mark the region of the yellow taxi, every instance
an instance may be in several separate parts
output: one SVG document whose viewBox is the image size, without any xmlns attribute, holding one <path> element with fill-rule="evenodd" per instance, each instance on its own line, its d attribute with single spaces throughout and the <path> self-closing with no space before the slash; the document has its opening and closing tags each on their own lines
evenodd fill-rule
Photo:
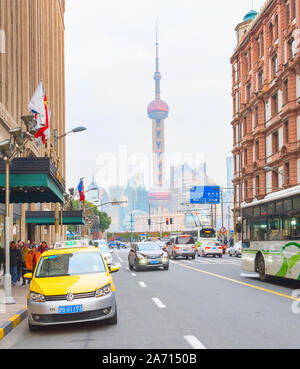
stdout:
<svg viewBox="0 0 300 369">
<path fill-rule="evenodd" d="M 28 322 L 30 331 L 36 330 L 41 326 L 91 321 L 106 320 L 110 324 L 117 324 L 117 309 L 115 291 L 115 287 L 110 273 L 118 272 L 119 268 L 114 266 L 108 267 L 100 250 L 96 247 L 90 247 L 86 241 L 66 241 L 56 243 L 53 249 L 43 253 L 33 274 L 26 274 L 25 278 L 32 279 L 29 292 L 27 297 L 28 317 Z"/>
</svg>

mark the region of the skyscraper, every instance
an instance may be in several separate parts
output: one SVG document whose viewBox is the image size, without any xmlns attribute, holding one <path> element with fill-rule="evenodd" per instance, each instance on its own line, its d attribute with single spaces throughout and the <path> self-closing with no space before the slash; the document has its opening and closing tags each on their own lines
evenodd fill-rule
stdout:
<svg viewBox="0 0 300 369">
<path fill-rule="evenodd" d="M 148 106 L 147 112 L 150 119 L 152 119 L 152 123 L 153 157 L 154 157 L 153 162 L 153 182 L 154 188 L 162 188 L 165 184 L 165 141 L 164 120 L 168 117 L 169 109 L 167 103 L 160 99 L 160 85 L 161 75 L 159 69 L 158 42 L 158 38 L 157 29 L 156 27 L 156 70 L 154 75 L 155 85 L 155 99 Z"/>
</svg>

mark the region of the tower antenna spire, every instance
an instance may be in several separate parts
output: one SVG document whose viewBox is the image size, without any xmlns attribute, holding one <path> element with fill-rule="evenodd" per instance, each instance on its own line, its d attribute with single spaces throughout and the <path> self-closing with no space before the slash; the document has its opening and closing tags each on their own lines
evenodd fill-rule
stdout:
<svg viewBox="0 0 300 369">
<path fill-rule="evenodd" d="M 154 76 L 155 82 L 155 97 L 156 99 L 160 99 L 160 82 L 161 76 L 159 70 L 159 51 L 158 32 L 158 21 L 156 18 L 156 71 Z"/>
</svg>

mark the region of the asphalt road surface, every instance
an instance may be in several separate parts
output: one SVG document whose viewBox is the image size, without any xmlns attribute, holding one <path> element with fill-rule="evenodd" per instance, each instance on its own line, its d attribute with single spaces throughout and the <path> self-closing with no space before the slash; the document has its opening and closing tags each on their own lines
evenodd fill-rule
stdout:
<svg viewBox="0 0 300 369">
<path fill-rule="evenodd" d="M 122 349 L 195 349 L 280 348 L 300 348 L 299 334 L 300 330 L 300 314 L 293 312 L 292 306 L 300 308 L 300 303 L 291 298 L 293 290 L 300 289 L 300 282 L 276 279 L 268 283 L 262 283 L 256 278 L 247 274 L 241 275 L 241 258 L 225 256 L 221 259 L 217 258 L 197 258 L 193 260 L 179 259 L 175 261 L 170 260 L 170 270 L 150 270 L 139 272 L 129 271 L 127 260 L 128 250 L 116 250 L 114 254 L 114 262 L 120 266 L 120 271 L 113 275 L 117 290 L 117 300 L 119 320 L 116 326 L 107 325 L 103 322 L 93 322 L 80 324 L 46 327 L 37 332 L 29 333 L 26 319 L 0 342 L 0 348 L 16 348 L 55 349 L 59 348 Z"/>
</svg>

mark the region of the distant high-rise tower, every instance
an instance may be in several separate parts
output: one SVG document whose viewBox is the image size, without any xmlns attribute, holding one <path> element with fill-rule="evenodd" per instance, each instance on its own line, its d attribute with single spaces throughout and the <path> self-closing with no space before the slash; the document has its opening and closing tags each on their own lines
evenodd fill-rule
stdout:
<svg viewBox="0 0 300 369">
<path fill-rule="evenodd" d="M 153 143 L 153 154 L 154 158 L 153 169 L 154 180 L 153 182 L 154 188 L 162 188 L 165 184 L 165 142 L 164 121 L 168 116 L 169 112 L 169 108 L 167 104 L 160 97 L 160 85 L 161 75 L 159 71 L 158 41 L 157 26 L 156 28 L 156 71 L 154 75 L 155 85 L 155 99 L 148 106 L 147 112 L 150 119 L 152 119 L 153 129 L 152 133 Z"/>
</svg>

